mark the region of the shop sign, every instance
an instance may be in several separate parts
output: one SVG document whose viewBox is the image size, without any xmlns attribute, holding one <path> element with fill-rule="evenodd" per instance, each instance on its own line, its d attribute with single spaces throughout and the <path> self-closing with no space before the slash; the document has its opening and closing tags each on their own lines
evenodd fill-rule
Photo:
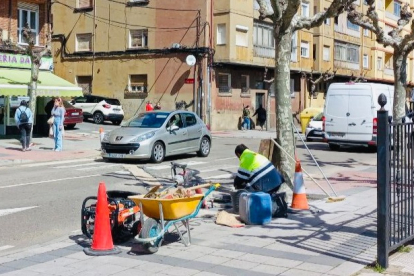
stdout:
<svg viewBox="0 0 414 276">
<path fill-rule="evenodd" d="M 0 67 L 19 68 L 30 69 L 31 67 L 31 61 L 29 56 L 27 55 L 4 53 L 0 52 Z M 43 70 L 53 70 L 53 59 L 50 57 L 43 57 L 41 60 L 41 64 L 40 69 Z"/>
</svg>

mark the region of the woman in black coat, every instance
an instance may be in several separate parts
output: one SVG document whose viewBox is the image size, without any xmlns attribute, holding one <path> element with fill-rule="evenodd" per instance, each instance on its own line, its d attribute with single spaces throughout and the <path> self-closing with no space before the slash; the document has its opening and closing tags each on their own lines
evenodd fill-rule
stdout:
<svg viewBox="0 0 414 276">
<path fill-rule="evenodd" d="M 261 106 L 263 105 L 259 105 L 259 106 L 258 110 L 257 108 L 253 116 L 257 115 L 257 117 L 258 123 L 261 128 L 262 131 L 263 129 L 263 127 L 266 121 L 267 114 L 266 110 Z"/>
</svg>

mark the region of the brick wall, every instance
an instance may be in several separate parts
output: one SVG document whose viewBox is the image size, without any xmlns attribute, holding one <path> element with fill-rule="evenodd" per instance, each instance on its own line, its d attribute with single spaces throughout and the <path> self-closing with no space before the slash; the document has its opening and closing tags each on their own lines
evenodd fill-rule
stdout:
<svg viewBox="0 0 414 276">
<path fill-rule="evenodd" d="M 18 24 L 17 20 L 18 14 L 18 2 L 23 2 L 35 4 L 39 5 L 39 42 L 40 46 L 44 46 L 46 44 L 47 24 L 47 0 L 27 0 L 23 1 L 19 0 L 1 0 L 0 11 L 0 29 L 7 31 L 11 40 L 15 43 L 18 41 L 17 32 Z M 9 13 L 10 1 L 11 3 L 12 13 L 10 19 Z"/>
</svg>

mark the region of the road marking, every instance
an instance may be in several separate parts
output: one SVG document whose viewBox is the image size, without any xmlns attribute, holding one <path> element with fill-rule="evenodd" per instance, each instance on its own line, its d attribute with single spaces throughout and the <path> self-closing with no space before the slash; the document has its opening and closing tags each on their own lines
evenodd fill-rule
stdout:
<svg viewBox="0 0 414 276">
<path fill-rule="evenodd" d="M 4 245 L 6 246 L 1 246 L 0 249 L 0 251 L 6 250 L 12 248 L 14 248 L 14 246 L 10 245 Z"/>
<path fill-rule="evenodd" d="M 112 165 L 108 165 L 93 167 L 84 168 L 80 169 L 75 169 L 78 171 L 85 171 L 97 169 L 108 168 L 117 166 L 121 166 L 118 164 L 110 164 Z"/>
<path fill-rule="evenodd" d="M 237 159 L 237 157 L 230 157 L 228 158 L 214 159 L 214 162 L 218 161 L 222 161 L 234 159 Z"/>
<path fill-rule="evenodd" d="M 40 207 L 38 206 L 32 206 L 30 207 L 15 208 L 9 209 L 4 209 L 0 210 L 0 217 L 19 212 L 24 211 L 35 208 Z"/>
<path fill-rule="evenodd" d="M 95 162 L 91 163 L 82 164 L 72 165 L 67 165 L 52 167 L 57 169 L 66 168 L 72 168 L 88 166 L 99 165 L 97 166 L 102 165 L 106 165 L 106 163 L 102 162 Z"/>
<path fill-rule="evenodd" d="M 49 165 L 55 165 L 73 163 L 77 162 L 92 161 L 96 159 L 94 158 L 86 158 L 82 159 L 76 159 L 60 161 L 40 162 L 42 163 L 26 164 L 20 166 L 24 167 L 37 167 Z"/>
<path fill-rule="evenodd" d="M 202 173 L 215 171 L 219 171 L 221 170 L 235 168 L 239 167 L 238 165 L 236 166 L 226 166 L 219 168 L 209 169 L 205 170 L 201 170 L 198 172 Z"/>
<path fill-rule="evenodd" d="M 157 170 L 167 169 L 171 168 L 171 165 L 161 165 L 157 166 L 152 166 L 146 167 L 146 169 Z M 196 161 L 191 161 L 186 163 L 184 162 L 179 164 L 186 164 L 188 167 L 191 166 L 203 164 L 205 164 L 208 162 Z"/>
<path fill-rule="evenodd" d="M 89 178 L 99 176 L 103 176 L 100 174 L 96 174 L 92 175 L 82 176 L 77 177 L 73 177 L 57 179 L 41 181 L 37 182 L 33 182 L 17 184 L 4 186 L 1 186 L 0 189 L 11 188 L 23 186 L 35 185 L 40 184 L 57 182 L 62 181 L 78 179 L 85 178 Z"/>
<path fill-rule="evenodd" d="M 202 178 L 205 179 L 232 179 L 233 174 L 221 174 L 223 175 L 219 175 Z"/>
</svg>

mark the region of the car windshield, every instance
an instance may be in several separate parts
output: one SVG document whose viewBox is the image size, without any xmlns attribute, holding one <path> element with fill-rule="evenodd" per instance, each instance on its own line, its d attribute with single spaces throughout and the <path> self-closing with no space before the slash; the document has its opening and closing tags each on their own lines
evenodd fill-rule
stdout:
<svg viewBox="0 0 414 276">
<path fill-rule="evenodd" d="M 111 105 L 119 105 L 117 106 L 121 105 L 119 100 L 115 99 L 104 99 L 106 103 L 110 104 Z"/>
<path fill-rule="evenodd" d="M 313 117 L 313 120 L 316 121 L 322 121 L 323 113 L 322 112 Z"/>
<path fill-rule="evenodd" d="M 126 127 L 147 128 L 160 128 L 168 117 L 169 113 L 164 112 L 160 113 L 158 112 L 150 113 L 152 112 L 148 113 L 141 113 L 137 116 L 131 119 L 124 125 L 122 126 Z"/>
</svg>

